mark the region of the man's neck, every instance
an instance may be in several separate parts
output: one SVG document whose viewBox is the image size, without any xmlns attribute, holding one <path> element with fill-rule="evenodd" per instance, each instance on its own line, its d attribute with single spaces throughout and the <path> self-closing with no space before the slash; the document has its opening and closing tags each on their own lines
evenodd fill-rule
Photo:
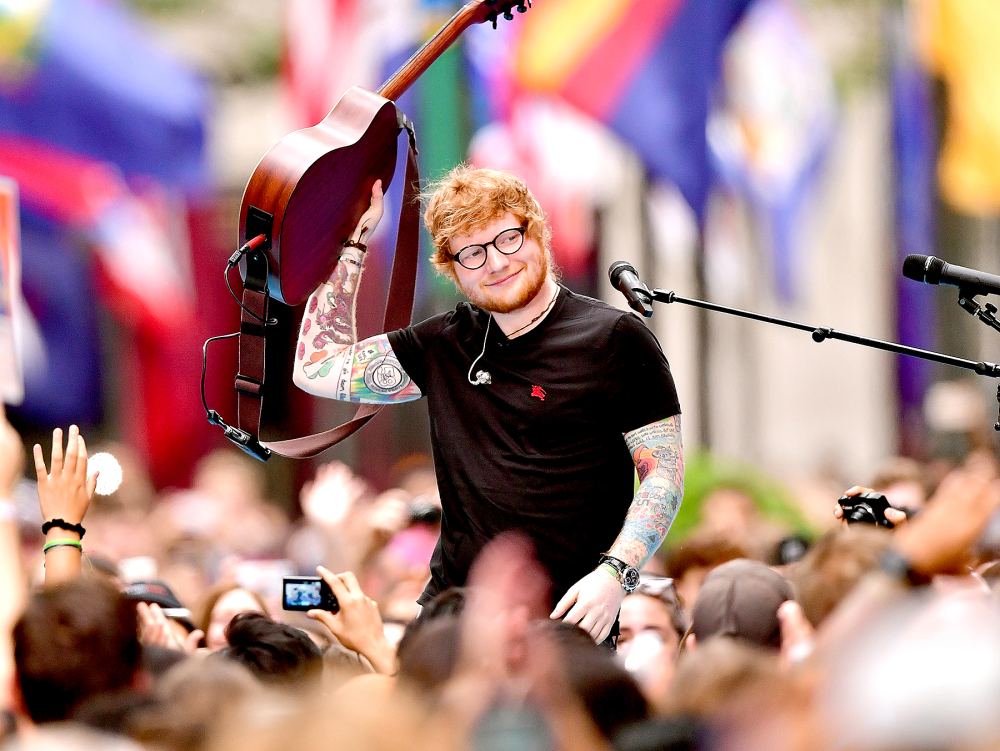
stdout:
<svg viewBox="0 0 1000 751">
<path fill-rule="evenodd" d="M 541 323 L 551 310 L 555 297 L 558 293 L 558 283 L 549 275 L 535 296 L 524 306 L 508 313 L 493 313 L 494 319 L 505 335 L 521 336 L 541 324 Z"/>
</svg>

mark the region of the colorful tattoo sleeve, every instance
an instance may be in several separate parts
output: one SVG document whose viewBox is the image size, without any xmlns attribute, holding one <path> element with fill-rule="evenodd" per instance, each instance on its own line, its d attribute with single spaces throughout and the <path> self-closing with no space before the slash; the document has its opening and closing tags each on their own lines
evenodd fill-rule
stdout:
<svg viewBox="0 0 1000 751">
<path fill-rule="evenodd" d="M 682 501 L 684 469 L 680 416 L 676 415 L 650 424 L 626 434 L 625 440 L 636 467 L 640 484 L 627 513 L 623 527 L 610 551 L 613 555 L 639 568 L 653 555 L 662 543 L 676 515 Z"/>
<path fill-rule="evenodd" d="M 413 400 L 422 394 L 399 364 L 385 335 L 378 335 L 358 344 L 355 323 L 356 295 L 362 270 L 363 254 L 356 248 L 348 247 L 343 250 L 339 261 L 331 277 L 312 293 L 307 303 L 300 330 L 292 379 L 299 388 L 319 396 L 354 402 L 383 403 Z"/>
</svg>

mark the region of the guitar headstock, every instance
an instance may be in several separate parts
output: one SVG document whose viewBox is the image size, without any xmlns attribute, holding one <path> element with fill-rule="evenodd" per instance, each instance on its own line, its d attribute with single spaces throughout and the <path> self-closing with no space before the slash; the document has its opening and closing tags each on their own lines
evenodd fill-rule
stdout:
<svg viewBox="0 0 1000 751">
<path fill-rule="evenodd" d="M 475 23 L 491 22 L 495 30 L 501 16 L 508 21 L 513 20 L 513 14 L 515 10 L 520 13 L 525 13 L 532 5 L 532 0 L 478 0 L 465 6 L 475 14 Z"/>
</svg>

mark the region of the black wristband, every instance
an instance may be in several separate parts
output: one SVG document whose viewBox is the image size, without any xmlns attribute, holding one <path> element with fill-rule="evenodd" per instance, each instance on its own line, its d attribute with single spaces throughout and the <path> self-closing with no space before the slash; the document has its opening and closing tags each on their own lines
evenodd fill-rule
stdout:
<svg viewBox="0 0 1000 751">
<path fill-rule="evenodd" d="M 76 532 L 82 540 L 85 534 L 86 530 L 80 523 L 75 524 L 68 522 L 60 518 L 54 518 L 43 523 L 41 530 L 43 535 L 47 534 L 52 528 L 59 528 L 67 531 Z"/>
<path fill-rule="evenodd" d="M 367 252 L 368 246 L 360 241 L 348 240 L 342 243 L 342 247 L 353 247 L 359 249 L 363 254 Z"/>
</svg>

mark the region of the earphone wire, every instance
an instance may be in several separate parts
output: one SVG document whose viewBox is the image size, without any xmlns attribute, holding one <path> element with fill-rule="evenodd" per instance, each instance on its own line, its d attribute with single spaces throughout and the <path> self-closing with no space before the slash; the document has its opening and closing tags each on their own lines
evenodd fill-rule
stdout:
<svg viewBox="0 0 1000 751">
<path fill-rule="evenodd" d="M 490 316 L 487 321 L 486 332 L 484 338 L 482 352 L 473 361 L 468 372 L 467 377 L 468 382 L 472 385 L 479 385 L 486 382 L 483 379 L 472 380 L 472 374 L 473 370 L 480 359 L 485 355 L 488 339 L 490 327 L 492 320 L 492 316 Z"/>
</svg>

